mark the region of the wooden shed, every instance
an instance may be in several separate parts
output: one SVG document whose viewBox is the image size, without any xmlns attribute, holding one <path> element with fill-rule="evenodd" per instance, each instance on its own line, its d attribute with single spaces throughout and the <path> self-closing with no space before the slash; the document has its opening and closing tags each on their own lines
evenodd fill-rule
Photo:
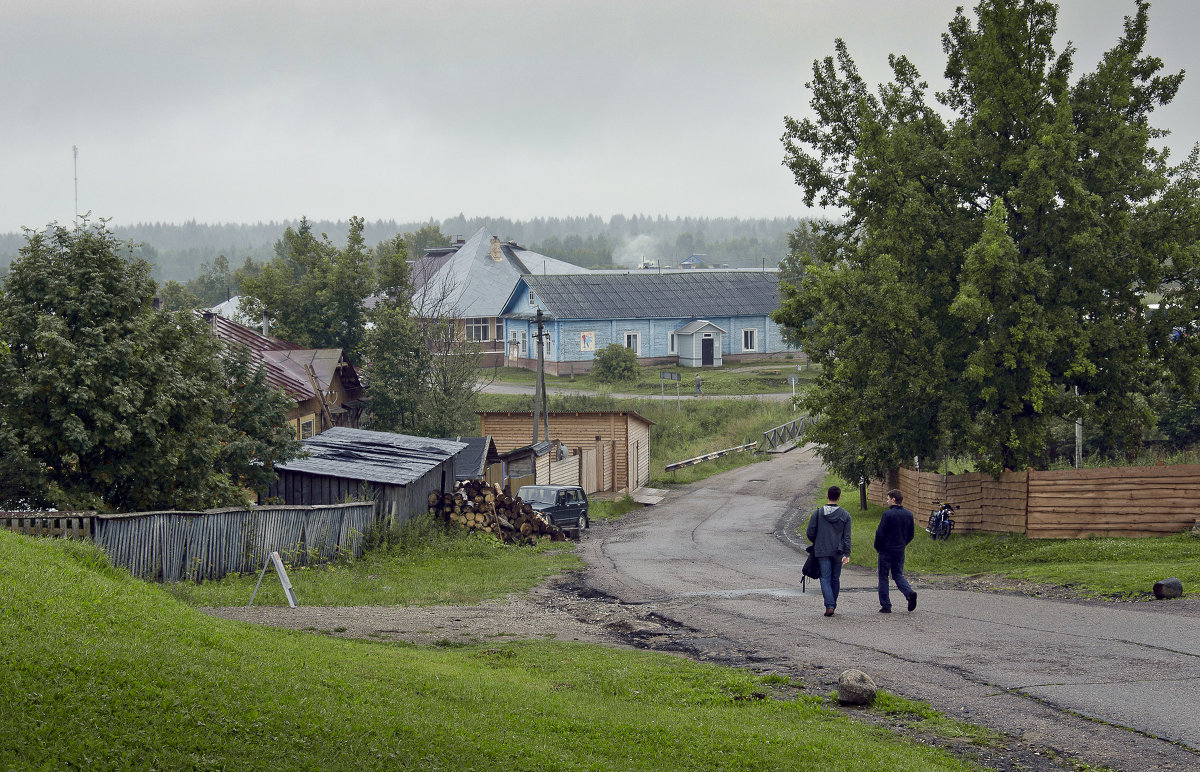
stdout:
<svg viewBox="0 0 1200 772">
<path fill-rule="evenodd" d="M 275 465 L 280 477 L 270 487 L 268 494 L 271 499 L 293 505 L 333 504 L 358 499 L 374 499 L 377 519 L 401 523 L 427 510 L 429 492 L 450 493 L 454 490 L 456 457 L 467 445 L 461 442 L 339 427 L 335 427 L 303 442 L 306 457 Z"/>
<path fill-rule="evenodd" d="M 550 437 L 566 446 L 572 455 L 580 455 L 581 484 L 590 491 L 631 491 L 648 483 L 650 476 L 650 427 L 654 422 L 633 411 L 589 411 L 585 412 L 549 412 Z M 482 433 L 491 436 L 501 454 L 528 445 L 532 436 L 533 419 L 532 412 L 480 412 Z"/>
<path fill-rule="evenodd" d="M 674 331 L 675 347 L 679 357 L 679 365 L 685 367 L 721 367 L 723 363 L 722 358 L 723 340 L 727 331 L 707 320 L 694 320 Z"/>
<path fill-rule="evenodd" d="M 490 436 L 476 437 L 458 437 L 442 439 L 464 443 L 467 447 L 457 455 L 455 466 L 456 470 L 456 479 L 460 481 L 475 480 L 493 480 L 489 475 L 493 466 L 501 465 L 501 458 L 495 444 Z M 494 474 L 500 474 L 498 468 Z"/>
</svg>

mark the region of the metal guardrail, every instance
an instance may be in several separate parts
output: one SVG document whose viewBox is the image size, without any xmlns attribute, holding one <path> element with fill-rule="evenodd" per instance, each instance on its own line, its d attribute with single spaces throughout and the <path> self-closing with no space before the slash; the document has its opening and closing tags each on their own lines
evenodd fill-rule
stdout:
<svg viewBox="0 0 1200 772">
<path fill-rule="evenodd" d="M 747 444 L 713 452 L 692 458 L 687 460 L 665 465 L 665 471 L 673 471 L 732 453 L 756 448 L 760 444 L 756 441 Z"/>
<path fill-rule="evenodd" d="M 803 416 L 783 425 L 771 429 L 763 433 L 762 450 L 767 451 L 771 450 L 790 441 L 795 441 L 800 439 L 807 427 L 816 420 L 809 416 Z"/>
</svg>

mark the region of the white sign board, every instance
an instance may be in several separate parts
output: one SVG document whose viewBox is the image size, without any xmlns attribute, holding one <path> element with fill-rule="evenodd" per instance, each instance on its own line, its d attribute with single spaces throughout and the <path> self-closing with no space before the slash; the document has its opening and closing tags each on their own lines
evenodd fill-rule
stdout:
<svg viewBox="0 0 1200 772">
<path fill-rule="evenodd" d="M 296 597 L 280 555 L 277 551 L 272 551 L 265 562 L 248 605 L 252 605 L 258 589 L 268 567 L 273 564 L 280 581 L 290 608 L 296 608 L 298 604 Z"/>
</svg>

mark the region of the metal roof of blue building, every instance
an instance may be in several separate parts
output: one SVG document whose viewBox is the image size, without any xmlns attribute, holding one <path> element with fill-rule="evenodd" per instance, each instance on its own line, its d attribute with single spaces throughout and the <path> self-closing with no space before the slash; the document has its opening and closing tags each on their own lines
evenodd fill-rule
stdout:
<svg viewBox="0 0 1200 772">
<path fill-rule="evenodd" d="M 466 448 L 466 443 L 456 441 L 339 427 L 335 427 L 302 442 L 308 456 L 275 465 L 281 470 L 392 485 L 407 485 L 419 479 L 429 471 Z"/>
<path fill-rule="evenodd" d="M 525 275 L 521 278 L 533 293 L 539 304 L 550 317 L 560 319 L 628 319 L 742 316 L 769 314 L 779 306 L 779 276 L 775 272 L 693 270 L 673 273 L 636 272 L 613 274 L 600 273 L 564 275 Z"/>
</svg>

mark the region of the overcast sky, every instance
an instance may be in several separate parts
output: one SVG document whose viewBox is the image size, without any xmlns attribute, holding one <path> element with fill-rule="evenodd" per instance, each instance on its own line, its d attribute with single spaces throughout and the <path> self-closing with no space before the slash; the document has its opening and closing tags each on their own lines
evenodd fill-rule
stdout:
<svg viewBox="0 0 1200 772">
<path fill-rule="evenodd" d="M 799 190 L 781 163 L 783 116 L 807 114 L 812 60 L 830 54 L 835 36 L 845 38 L 863 74 L 874 84 L 887 76 L 887 53 L 906 53 L 936 89 L 944 63 L 939 39 L 954 12 L 954 0 L 797 0 L 789 2 L 686 0 L 362 1 L 158 0 L 0 0 L 0 233 L 71 220 L 75 211 L 72 146 L 78 146 L 78 207 L 121 225 L 142 222 L 254 222 L 297 218 L 422 220 L 457 215 L 511 217 L 630 214 L 765 217 L 805 214 Z M 1199 140 L 1200 61 L 1195 0 L 1155 0 L 1151 10 L 1150 50 L 1171 69 L 1190 72 L 1176 103 L 1156 115 L 1179 159 Z M 1090 69 L 1117 37 L 1133 0 L 1068 0 L 1060 5 L 1060 45 L 1070 38 L 1077 45 L 1076 72 Z"/>
</svg>

